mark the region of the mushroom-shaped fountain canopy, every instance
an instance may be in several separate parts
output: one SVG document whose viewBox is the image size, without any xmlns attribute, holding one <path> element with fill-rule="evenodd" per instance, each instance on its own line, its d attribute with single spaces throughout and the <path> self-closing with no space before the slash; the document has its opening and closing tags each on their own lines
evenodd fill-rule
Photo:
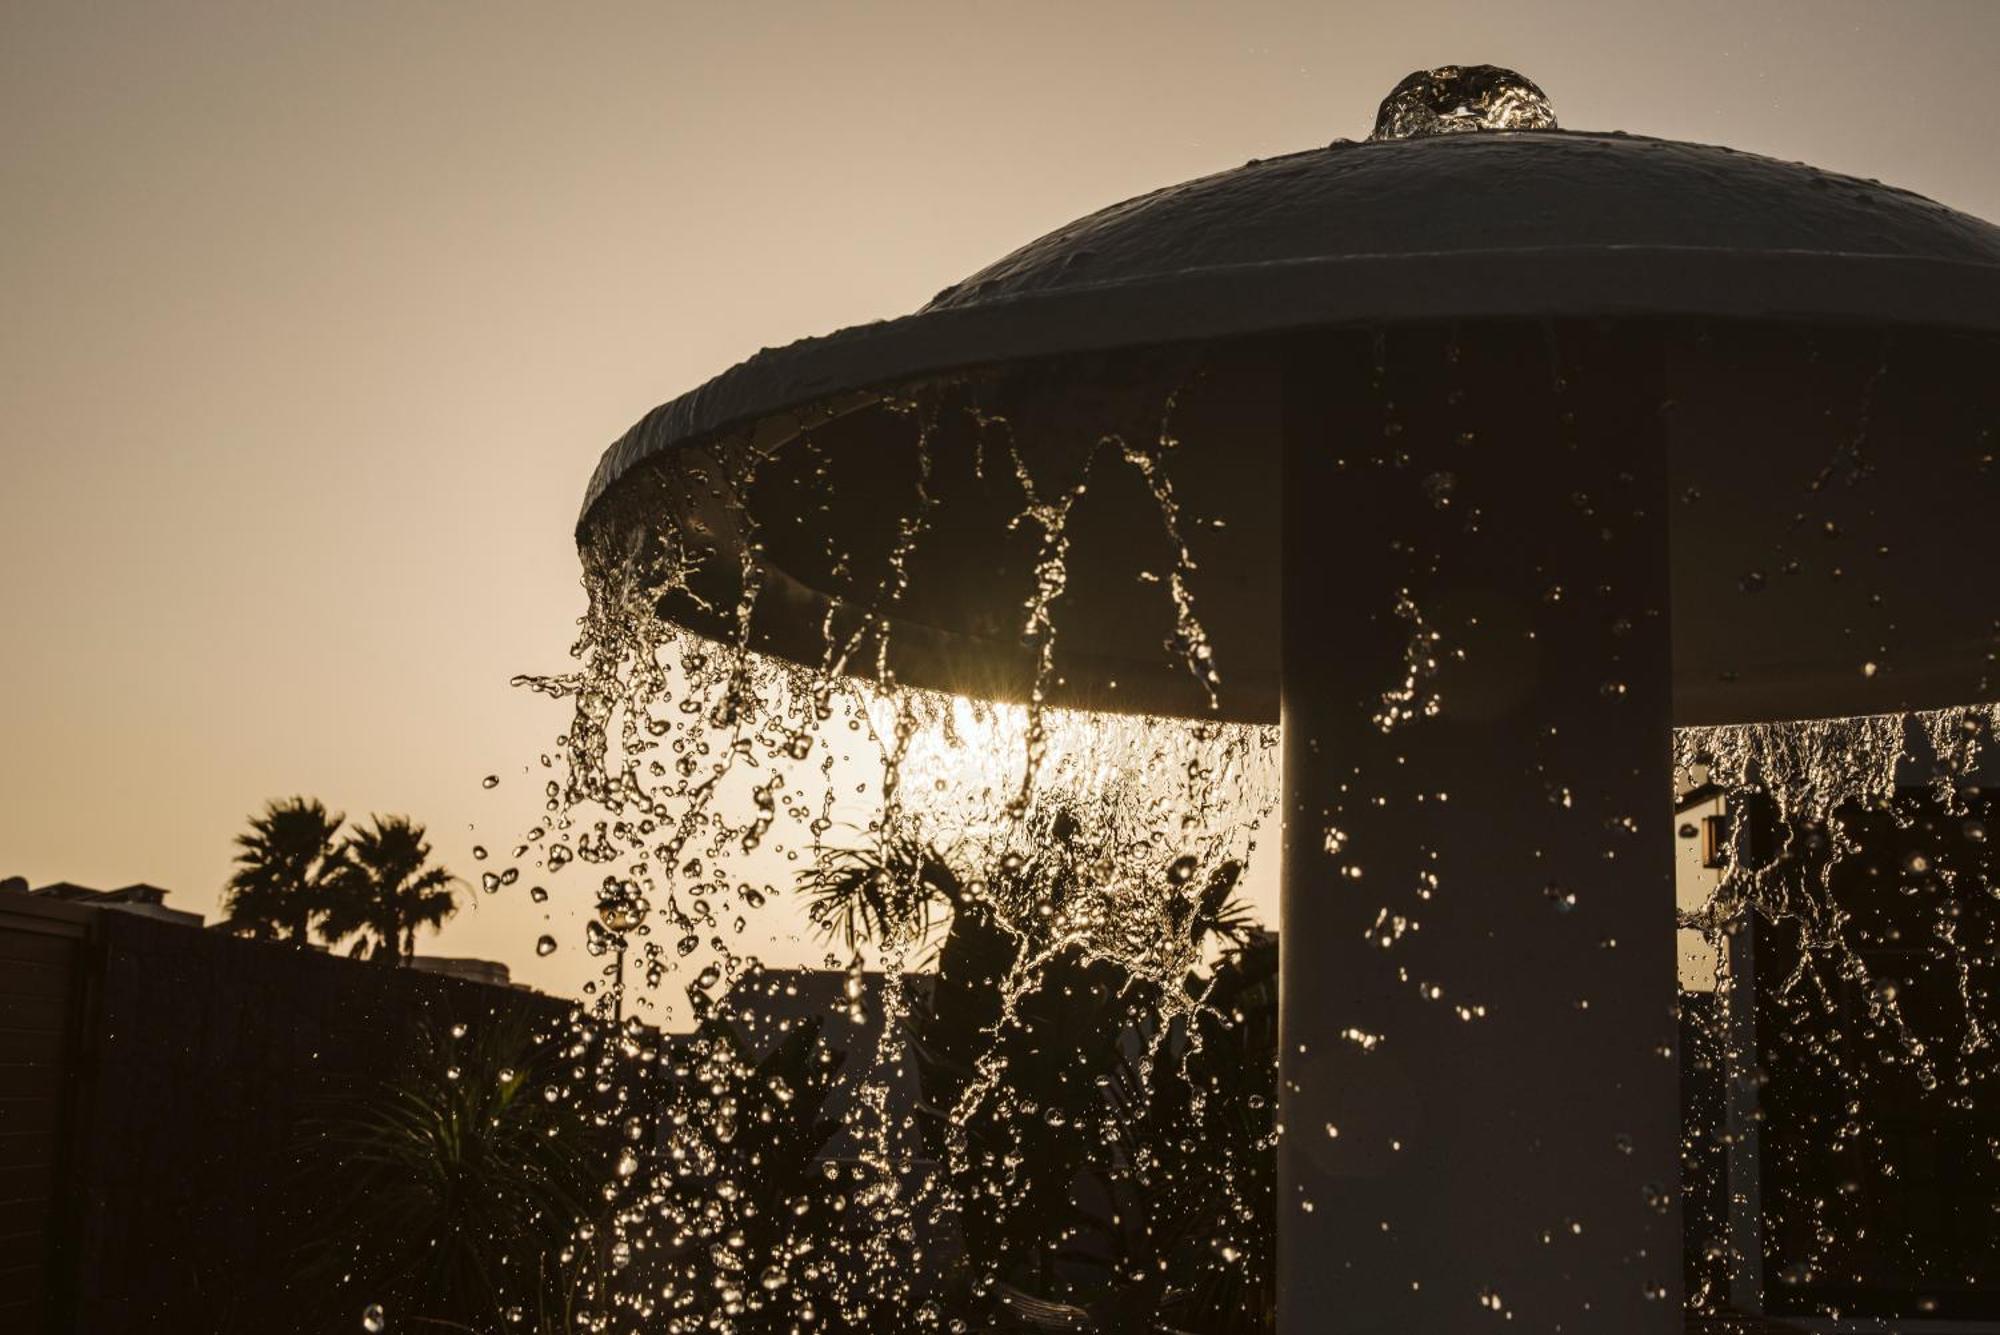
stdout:
<svg viewBox="0 0 2000 1335">
<path fill-rule="evenodd" d="M 2000 328 L 2000 229 L 1901 189 L 1719 147 L 1561 128 L 1541 91 L 1518 74 L 1475 65 L 1414 73 L 1386 99 L 1371 137 L 1261 160 L 1124 201 L 1057 229 L 943 291 L 917 313 L 767 350 L 650 413 L 602 456 L 586 496 L 578 537 L 633 547 L 639 529 L 674 539 L 729 573 L 662 589 L 665 614 L 707 635 L 747 633 L 753 646 L 789 659 L 944 688 L 1018 699 L 1040 684 L 1046 699 L 1092 707 L 1264 719 L 1276 717 L 1276 461 L 1270 369 L 1286 341 L 1308 331 L 1559 324 L 1913 331 L 1979 341 Z M 1049 518 L 1075 479 L 1039 487 L 994 450 L 1000 421 L 1010 449 L 1087 455 L 1119 427 L 1152 433 L 1127 459 L 1142 476 L 1160 438 L 1177 438 L 1168 520 L 1129 568 L 1096 580 L 1082 552 L 1057 543 L 1069 574 L 1055 594 L 1035 583 L 1050 554 Z M 1133 385 L 1170 386 L 1195 363 L 1224 367 L 1206 404 L 1180 403 L 1191 424 L 1160 429 L 1159 398 L 1126 393 Z M 910 397 L 910 386 L 977 385 L 945 420 Z M 1067 641 L 1051 670 L 1032 622 L 1055 598 Z M 1175 587 L 1156 610 L 1137 612 L 1132 577 Z M 1191 531 L 1225 512 L 1235 533 Z M 998 487 L 983 521 L 969 495 Z M 1090 545 L 1081 521 L 1062 536 Z M 1211 653 L 1223 684 L 1203 677 Z"/>
</svg>

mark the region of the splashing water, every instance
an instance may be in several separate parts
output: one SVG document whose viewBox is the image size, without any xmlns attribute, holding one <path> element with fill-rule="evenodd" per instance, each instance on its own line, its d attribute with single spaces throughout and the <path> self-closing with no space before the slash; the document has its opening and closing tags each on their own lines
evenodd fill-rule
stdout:
<svg viewBox="0 0 2000 1335">
<path fill-rule="evenodd" d="M 1089 489 L 1089 470 L 1047 483 L 1017 449 L 1004 448 L 1025 504 L 1014 523 L 1038 548 L 1018 627 L 1035 659 L 1024 701 L 994 704 L 893 684 L 892 613 L 911 587 L 911 554 L 940 520 L 926 446 L 939 403 L 918 393 L 890 406 L 916 426 L 918 469 L 869 606 L 827 618 L 820 664 L 802 667 L 748 648 L 764 579 L 745 546 L 733 640 L 692 635 L 657 613 L 664 592 L 704 598 L 704 554 L 680 531 L 593 535 L 583 551 L 589 602 L 571 675 L 518 679 L 573 709 L 542 820 L 526 837 L 551 894 L 594 898 L 584 949 L 609 961 L 574 1029 L 570 1081 L 549 1097 L 609 1099 L 605 1122 L 628 1128 L 600 1220 L 579 1226 L 578 1252 L 607 1258 L 595 1330 L 630 1317 L 666 1330 L 762 1328 L 773 1319 L 815 1329 L 890 1329 L 963 1321 L 1013 1296 L 1062 1241 L 1038 1232 L 1066 1213 L 1070 1180 L 1088 1176 L 1139 1216 L 1093 1243 L 1096 1254 L 1043 1283 L 1053 1305 L 1129 1280 L 1145 1212 L 1169 1210 L 1163 1191 L 1213 1193 L 1205 1265 L 1227 1276 L 1269 1249 L 1255 1156 L 1268 1156 L 1274 1073 L 1244 1059 L 1243 1043 L 1275 1045 L 1275 950 L 1257 940 L 1236 893 L 1279 790 L 1276 727 L 1070 711 L 1049 703 L 1073 509 Z M 1103 466 L 1131 468 L 1153 501 L 1175 565 L 1136 594 L 1169 600 L 1175 653 L 1211 699 L 1223 683 L 1192 603 L 1181 505 L 1167 473 L 1173 442 L 1163 424 L 1159 441 L 1103 441 Z M 796 997 L 813 976 L 763 967 L 760 952 L 813 936 L 845 982 L 831 1007 L 781 1019 L 770 989 Z M 1191 1142 L 1188 1128 L 1249 1108 L 1241 1145 Z M 746 495 L 759 459 L 720 448 L 713 462 Z M 1209 1103 L 1249 1080 L 1255 1103 Z"/>
<path fill-rule="evenodd" d="M 1690 1292 L 1696 1307 L 1766 1300 L 1751 1277 L 1764 1259 L 1791 1303 L 1832 1316 L 1843 1310 L 1842 1290 L 1869 1284 L 1909 1292 L 1961 1290 L 1982 1262 L 1953 1199 L 1992 1188 L 1994 1098 L 2000 1075 L 1988 1026 L 2000 949 L 2000 879 L 1986 835 L 1994 783 L 1990 747 L 2000 704 L 1895 715 L 1683 730 L 1675 736 L 1678 805 L 1703 819 L 1677 818 L 1683 842 L 1708 841 L 1705 893 L 1682 897 L 1682 936 L 1699 938 L 1707 963 L 1683 997 L 1698 1088 L 1687 1126 L 1687 1164 L 1713 1195 L 1690 1192 L 1690 1233 L 1704 1273 Z M 1986 1138 L 1960 1161 L 1956 1186 L 1938 1176 L 1960 1137 Z"/>
</svg>

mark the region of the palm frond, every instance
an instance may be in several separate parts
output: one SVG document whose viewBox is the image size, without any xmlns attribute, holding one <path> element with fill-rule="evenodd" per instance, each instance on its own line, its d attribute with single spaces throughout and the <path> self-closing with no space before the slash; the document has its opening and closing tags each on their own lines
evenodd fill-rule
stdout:
<svg viewBox="0 0 2000 1335">
<path fill-rule="evenodd" d="M 370 825 L 351 832 L 343 846 L 345 858 L 329 887 L 328 903 L 319 928 L 324 939 L 333 944 L 357 935 L 372 942 L 371 952 L 382 959 L 400 960 L 419 929 L 439 927 L 458 910 L 461 882 L 446 869 L 430 864 L 432 852 L 424 827 L 403 816 L 374 816 Z"/>
<path fill-rule="evenodd" d="M 305 944 L 314 920 L 325 911 L 329 885 L 340 872 L 344 852 L 338 836 L 345 816 L 329 812 L 320 801 L 297 797 L 268 803 L 263 813 L 251 819 L 249 831 L 236 836 L 236 868 L 224 885 L 225 923 L 238 934 Z"/>
<path fill-rule="evenodd" d="M 808 919 L 825 939 L 840 939 L 851 951 L 864 941 L 883 946 L 912 943 L 926 938 L 939 911 L 960 898 L 960 882 L 942 855 L 932 847 L 905 838 L 870 847 L 826 852 L 798 877 L 808 899 Z"/>
</svg>

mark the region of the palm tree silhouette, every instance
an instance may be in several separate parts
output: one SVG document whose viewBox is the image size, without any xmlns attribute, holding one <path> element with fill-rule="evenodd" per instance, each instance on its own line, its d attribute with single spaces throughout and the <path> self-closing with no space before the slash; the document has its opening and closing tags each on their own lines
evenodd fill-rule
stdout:
<svg viewBox="0 0 2000 1335">
<path fill-rule="evenodd" d="M 345 816 L 329 812 L 319 801 L 298 796 L 268 803 L 263 814 L 251 818 L 249 832 L 237 836 L 237 868 L 225 886 L 223 901 L 228 929 L 242 935 L 307 945 L 314 919 L 327 910 L 331 885 L 344 864 L 344 849 L 337 839 Z"/>
<path fill-rule="evenodd" d="M 458 910 L 458 879 L 443 867 L 430 865 L 431 851 L 424 827 L 403 816 L 373 817 L 371 827 L 353 831 L 344 843 L 345 863 L 334 880 L 328 908 L 320 925 L 321 936 L 331 945 L 358 936 L 356 953 L 365 948 L 370 957 L 395 964 L 413 955 L 417 929 L 438 927 Z"/>
</svg>

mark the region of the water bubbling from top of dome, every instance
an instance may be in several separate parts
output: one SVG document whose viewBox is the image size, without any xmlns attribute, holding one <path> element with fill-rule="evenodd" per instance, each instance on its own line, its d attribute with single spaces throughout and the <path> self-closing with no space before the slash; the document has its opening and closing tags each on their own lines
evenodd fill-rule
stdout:
<svg viewBox="0 0 2000 1335">
<path fill-rule="evenodd" d="M 1514 71 L 1491 65 L 1447 66 L 1412 73 L 1399 82 L 1380 106 L 1371 140 L 1396 140 L 1472 131 L 1553 130 L 1559 128 L 1549 98 L 1535 83 Z"/>
</svg>

